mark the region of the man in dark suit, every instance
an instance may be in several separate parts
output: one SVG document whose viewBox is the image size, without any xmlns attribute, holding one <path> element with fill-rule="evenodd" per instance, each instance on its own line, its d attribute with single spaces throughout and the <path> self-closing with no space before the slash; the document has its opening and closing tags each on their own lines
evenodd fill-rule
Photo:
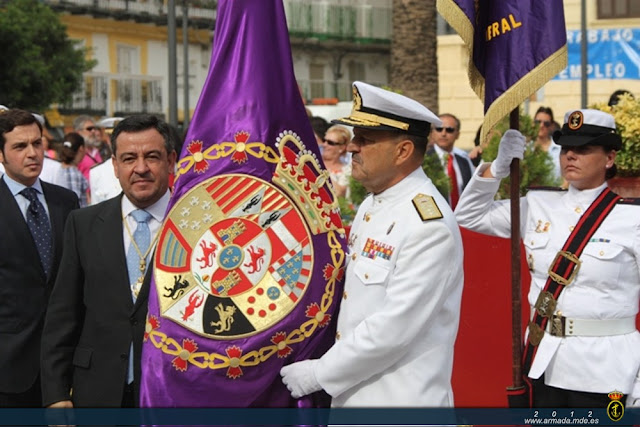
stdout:
<svg viewBox="0 0 640 427">
<path fill-rule="evenodd" d="M 442 122 L 442 126 L 432 128 L 431 140 L 435 143 L 427 152 L 428 155 L 432 155 L 437 154 L 443 165 L 445 172 L 449 176 L 451 183 L 451 188 L 449 198 L 449 203 L 454 210 L 459 197 L 471 178 L 473 172 L 475 168 L 468 154 L 464 151 L 454 146 L 460 134 L 460 122 L 457 117 L 448 113 L 438 115 Z"/>
<path fill-rule="evenodd" d="M 31 113 L 22 110 L 12 109 L 0 113 L 0 160 L 6 172 L 0 179 L 0 407 L 41 407 L 39 364 L 40 342 L 47 303 L 55 279 L 62 251 L 62 239 L 64 223 L 69 213 L 78 207 L 78 198 L 72 191 L 39 180 L 44 158 L 41 125 Z"/>
<path fill-rule="evenodd" d="M 43 405 L 54 407 L 125 407 L 138 406 L 141 343 L 144 331 L 147 303 L 151 257 L 169 200 L 168 178 L 175 165 L 174 139 L 168 125 L 154 116 L 139 115 L 126 118 L 116 126 L 111 137 L 114 171 L 123 189 L 123 194 L 93 206 L 74 212 L 67 221 L 64 240 L 66 246 L 62 256 L 62 263 L 50 301 L 42 346 Z"/>
</svg>

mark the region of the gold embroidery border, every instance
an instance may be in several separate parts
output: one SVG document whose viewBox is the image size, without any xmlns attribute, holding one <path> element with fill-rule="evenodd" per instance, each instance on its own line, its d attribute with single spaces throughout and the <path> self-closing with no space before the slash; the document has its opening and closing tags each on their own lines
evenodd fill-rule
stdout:
<svg viewBox="0 0 640 427">
<path fill-rule="evenodd" d="M 203 152 L 198 152 L 187 155 L 179 160 L 175 180 L 195 167 L 196 163 L 203 161 L 208 161 L 231 156 L 236 152 L 243 152 L 257 158 L 261 158 L 270 163 L 279 163 L 279 155 L 270 147 L 261 142 L 250 142 L 246 143 L 240 142 L 223 142 L 218 144 L 214 144 L 208 148 Z"/>
</svg>

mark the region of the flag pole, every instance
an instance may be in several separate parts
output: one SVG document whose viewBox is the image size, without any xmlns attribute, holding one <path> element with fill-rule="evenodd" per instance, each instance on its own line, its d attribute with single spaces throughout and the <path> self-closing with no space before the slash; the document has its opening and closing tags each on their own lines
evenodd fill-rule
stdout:
<svg viewBox="0 0 640 427">
<path fill-rule="evenodd" d="M 510 166 L 510 194 L 511 228 L 511 281 L 512 303 L 512 366 L 513 384 L 506 389 L 512 392 L 517 392 L 524 388 L 522 376 L 522 347 L 523 343 L 521 329 L 522 316 L 521 311 L 521 261 L 520 238 L 520 159 L 514 158 Z M 510 128 L 519 130 L 519 108 L 517 107 L 510 112 Z"/>
</svg>

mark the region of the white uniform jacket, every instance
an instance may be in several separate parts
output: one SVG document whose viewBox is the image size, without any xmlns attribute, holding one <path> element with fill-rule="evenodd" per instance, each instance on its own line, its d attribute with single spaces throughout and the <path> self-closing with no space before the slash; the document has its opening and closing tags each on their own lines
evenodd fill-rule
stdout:
<svg viewBox="0 0 640 427">
<path fill-rule="evenodd" d="M 89 172 L 89 181 L 91 192 L 91 204 L 94 205 L 118 195 L 123 191 L 118 180 L 115 175 L 112 160 L 110 157 L 106 161 L 91 168 Z"/>
<path fill-rule="evenodd" d="M 640 206 L 617 204 L 586 245 L 580 257 L 581 265 L 575 278 L 560 294 L 555 313 L 574 319 L 615 319 L 634 318 L 638 312 L 640 289 Z M 528 375 L 532 378 L 540 378 L 543 372 L 546 384 L 563 389 L 599 393 L 608 393 L 615 390 L 628 394 L 634 386 L 634 380 L 640 367 L 640 333 L 634 331 L 623 335 L 600 336 L 578 336 L 558 337 L 545 332 Z M 606 183 L 598 188 L 580 191 L 570 185 L 568 191 L 531 191 L 520 201 L 521 217 L 521 231 L 532 280 L 528 296 L 529 304 L 533 307 L 548 278 L 548 269 L 582 215 L 605 187 Z M 456 218 L 461 226 L 482 233 L 506 238 L 510 236 L 510 206 L 508 200 L 493 201 L 500 180 L 479 176 L 488 165 L 481 166 L 464 192 L 456 209 Z M 488 261 L 488 268 L 498 268 Z M 506 283 L 503 290 L 509 291 Z"/>
<path fill-rule="evenodd" d="M 463 250 L 458 226 L 448 205 L 420 168 L 399 183 L 377 195 L 369 195 L 359 209 L 351 231 L 345 288 L 338 318 L 337 342 L 319 361 L 315 374 L 319 383 L 333 398 L 333 407 L 448 407 L 453 405 L 451 382 L 454 344 L 457 333 L 463 280 Z M 417 194 L 432 196 L 444 218 L 423 221 L 411 202 Z"/>
</svg>

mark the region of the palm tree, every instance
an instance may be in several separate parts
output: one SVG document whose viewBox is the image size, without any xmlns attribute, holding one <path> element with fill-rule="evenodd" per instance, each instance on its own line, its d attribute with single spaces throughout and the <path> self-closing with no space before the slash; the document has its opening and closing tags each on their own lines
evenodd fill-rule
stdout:
<svg viewBox="0 0 640 427">
<path fill-rule="evenodd" d="M 438 109 L 438 82 L 437 51 L 437 20 L 436 0 L 393 0 L 392 6 L 393 14 L 392 22 L 393 30 L 391 49 L 390 84 L 392 89 L 416 100 L 436 113 Z"/>
</svg>

